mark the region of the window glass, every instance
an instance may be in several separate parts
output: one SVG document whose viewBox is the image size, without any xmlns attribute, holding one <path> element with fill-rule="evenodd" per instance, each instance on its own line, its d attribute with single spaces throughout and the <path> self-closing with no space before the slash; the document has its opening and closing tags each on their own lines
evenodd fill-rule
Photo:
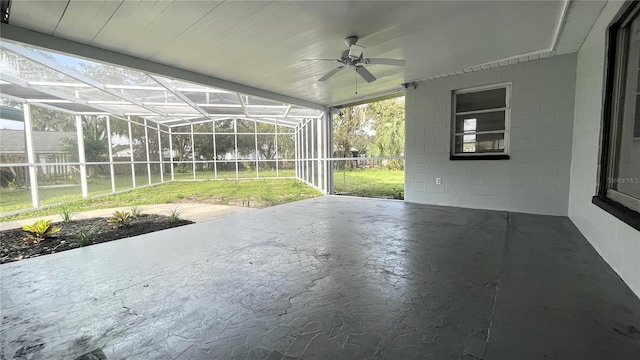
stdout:
<svg viewBox="0 0 640 360">
<path fill-rule="evenodd" d="M 490 133 L 488 134 L 472 134 L 456 136 L 455 143 L 455 149 L 456 153 L 487 153 L 504 152 L 504 133 Z"/>
<path fill-rule="evenodd" d="M 464 156 L 470 158 L 475 154 L 504 156 L 507 152 L 508 124 L 509 110 L 508 93 L 510 86 L 504 85 L 497 88 L 484 89 L 475 91 L 471 90 L 462 90 L 454 94 L 455 113 L 453 123 L 452 155 Z"/>
<path fill-rule="evenodd" d="M 639 133 L 640 121 L 640 103 L 638 99 L 640 92 L 638 79 L 640 64 L 640 16 L 631 23 L 628 35 L 628 45 L 626 75 L 624 89 L 625 94 L 618 128 L 619 132 L 615 141 L 617 157 L 613 164 L 611 183 L 611 189 L 640 200 L 640 138 L 635 135 Z"/>
<path fill-rule="evenodd" d="M 499 112 L 481 113 L 456 116 L 456 133 L 459 133 L 471 131 L 486 131 L 505 130 L 505 111 L 497 111 Z M 468 126 L 472 120 L 474 124 L 473 130 Z"/>
<path fill-rule="evenodd" d="M 497 89 L 459 94 L 457 95 L 456 104 L 456 112 L 464 112 L 481 110 L 502 108 L 506 107 L 506 87 Z"/>
<path fill-rule="evenodd" d="M 640 136 L 640 66 L 640 5 L 636 2 L 630 2 L 619 19 L 609 27 L 608 64 L 605 92 L 605 115 L 603 119 L 597 194 L 593 199 L 593 203 L 640 231 Z"/>
</svg>

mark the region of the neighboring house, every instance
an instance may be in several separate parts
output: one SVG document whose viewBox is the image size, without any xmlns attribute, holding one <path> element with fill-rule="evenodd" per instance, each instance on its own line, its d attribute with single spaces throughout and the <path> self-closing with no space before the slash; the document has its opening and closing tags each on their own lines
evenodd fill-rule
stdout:
<svg viewBox="0 0 640 360">
<path fill-rule="evenodd" d="M 43 176 L 39 179 L 47 179 L 54 180 L 71 176 L 76 172 L 74 166 L 61 164 L 71 161 L 69 154 L 62 150 L 61 145 L 61 141 L 66 138 L 75 138 L 77 133 L 69 132 L 33 131 L 33 138 L 35 162 L 42 166 L 38 166 L 38 174 Z M 0 129 L 0 164 L 23 164 L 27 163 L 25 134 L 23 130 L 14 130 Z M 10 166 L 2 168 L 2 185 L 5 186 L 7 181 L 13 181 L 17 178 L 25 178 L 25 166 Z"/>
<path fill-rule="evenodd" d="M 127 147 L 121 150 L 117 151 L 113 154 L 114 158 L 117 158 L 124 159 L 127 161 L 129 161 L 131 157 L 132 153 L 130 148 L 127 145 Z"/>
</svg>

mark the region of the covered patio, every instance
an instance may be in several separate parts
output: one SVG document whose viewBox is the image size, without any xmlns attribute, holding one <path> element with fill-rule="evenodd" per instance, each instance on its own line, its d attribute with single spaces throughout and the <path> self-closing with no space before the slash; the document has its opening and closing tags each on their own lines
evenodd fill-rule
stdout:
<svg viewBox="0 0 640 360">
<path fill-rule="evenodd" d="M 255 211 L 116 242 L 112 242 L 2 266 L 2 348 L 6 358 L 73 359 L 87 353 L 102 354 L 104 359 L 427 359 L 636 359 L 640 350 L 637 325 L 640 321 L 640 301 L 593 249 L 567 218 L 414 204 L 384 200 L 325 197 Z"/>
<path fill-rule="evenodd" d="M 2 1 L 0 95 L 23 109 L 26 161 L 0 164 L 2 168 L 22 167 L 27 174 L 33 208 L 43 204 L 38 169 L 46 166 L 35 157 L 33 111 L 36 107 L 68 113 L 75 140 L 77 176 L 71 183 L 82 197 L 92 196 L 92 168 L 109 175 L 109 185 L 94 192 L 109 193 L 166 181 L 212 179 L 273 176 L 295 177 L 323 191 L 327 196 L 253 211 L 174 229 L 0 266 L 2 318 L 0 358 L 15 359 L 506 359 L 637 359 L 640 352 L 640 109 L 638 66 L 640 59 L 640 5 L 634 2 L 602 1 L 433 2 L 427 1 L 162 1 L 158 2 L 100 1 Z M 333 196 L 332 118 L 350 106 L 405 95 L 404 202 Z M 88 158 L 85 119 L 104 127 L 108 156 L 94 162 Z M 96 69 L 86 61 L 121 68 L 125 78 L 97 80 L 76 69 Z M 276 151 L 261 156 L 263 134 Z"/>
</svg>

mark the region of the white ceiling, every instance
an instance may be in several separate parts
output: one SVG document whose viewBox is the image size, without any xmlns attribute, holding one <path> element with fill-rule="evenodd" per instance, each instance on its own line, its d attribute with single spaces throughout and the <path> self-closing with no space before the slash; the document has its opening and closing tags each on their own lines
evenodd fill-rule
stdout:
<svg viewBox="0 0 640 360">
<path fill-rule="evenodd" d="M 531 1 L 440 1 L 169 1 L 97 1 L 19 1 L 13 0 L 8 24 L 18 27 L 213 77 L 323 105 L 337 105 L 385 94 L 401 88 L 401 84 L 451 74 L 505 60 L 553 54 L 561 38 L 566 34 L 567 52 L 576 51 L 603 7 L 603 2 Z M 315 81 L 334 67 L 331 63 L 300 62 L 301 58 L 337 58 L 346 47 L 342 39 L 353 34 L 361 38 L 358 44 L 365 47 L 365 57 L 405 58 L 406 68 L 380 65 L 367 66 L 379 80 L 369 84 L 358 78 L 358 95 L 355 94 L 355 72 L 344 70 L 328 81 L 322 83 Z M 562 24 L 577 24 L 569 29 Z"/>
</svg>

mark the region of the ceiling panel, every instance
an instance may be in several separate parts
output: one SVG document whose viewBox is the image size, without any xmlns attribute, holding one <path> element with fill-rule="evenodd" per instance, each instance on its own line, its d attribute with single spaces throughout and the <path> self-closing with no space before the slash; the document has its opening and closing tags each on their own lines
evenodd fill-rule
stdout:
<svg viewBox="0 0 640 360">
<path fill-rule="evenodd" d="M 51 34 L 64 38 L 206 75 L 324 105 L 340 104 L 400 89 L 402 83 L 421 80 L 438 75 L 532 52 L 551 50 L 565 1 L 235 1 L 70 1 L 65 14 L 57 1 L 13 1 L 10 24 Z M 354 35 L 361 37 L 358 44 L 364 46 L 365 57 L 383 57 L 404 59 L 408 62 L 404 68 L 379 65 L 368 68 L 379 79 L 371 84 L 358 79 L 357 95 L 355 72 L 345 70 L 326 82 L 318 83 L 318 79 L 333 68 L 333 63 L 301 62 L 302 58 L 337 58 L 346 47 L 343 38 Z M 588 23 L 596 20 L 590 18 L 580 22 L 581 26 L 571 34 L 588 32 Z"/>
<path fill-rule="evenodd" d="M 12 1 L 10 10 L 11 16 L 11 24 L 47 34 L 53 34 L 60 20 L 65 12 L 67 5 L 67 1 L 51 0 L 36 0 L 32 1 Z"/>
<path fill-rule="evenodd" d="M 108 0 L 95 0 L 91 1 L 69 1 L 63 16 L 61 18 L 58 25 L 55 30 L 54 35 L 66 38 L 72 40 L 81 40 L 92 39 L 100 32 L 103 27 L 109 20 L 114 11 L 116 11 L 123 2 Z M 82 32 L 77 31 L 82 28 Z M 61 4 L 66 2 L 59 1 Z"/>
</svg>

